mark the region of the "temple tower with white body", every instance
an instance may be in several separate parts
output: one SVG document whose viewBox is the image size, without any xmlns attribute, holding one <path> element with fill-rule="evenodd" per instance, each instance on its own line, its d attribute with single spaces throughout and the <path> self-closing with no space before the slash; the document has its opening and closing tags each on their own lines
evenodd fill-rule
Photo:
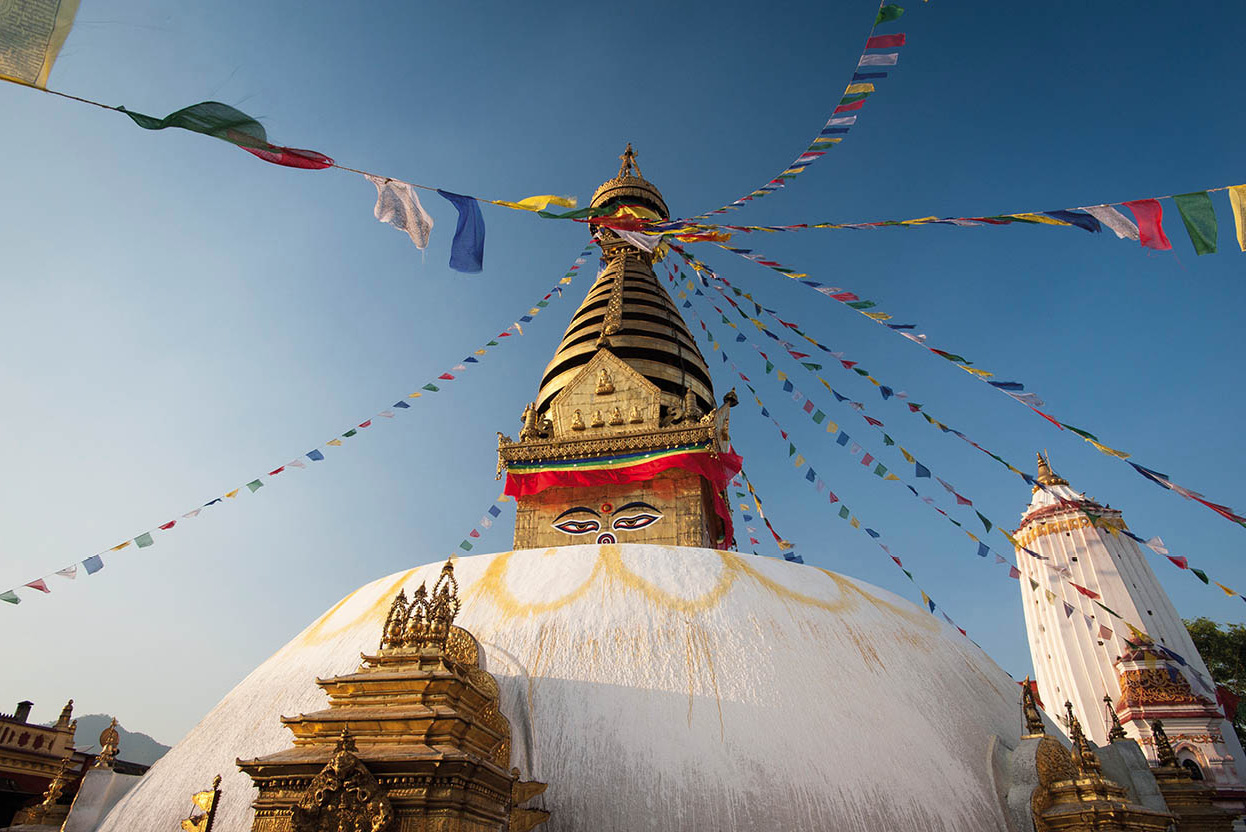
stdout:
<svg viewBox="0 0 1246 832">
<path fill-rule="evenodd" d="M 1045 457 L 1039 456 L 1038 484 L 1015 537 L 1022 547 L 1017 556 L 1027 634 L 1042 703 L 1050 714 L 1060 714 L 1066 701 L 1095 744 L 1106 745 L 1111 723 L 1106 707 L 1113 707 L 1128 736 L 1138 740 L 1154 766 L 1158 758 L 1150 724 L 1161 718 L 1180 764 L 1216 786 L 1224 801 L 1239 802 L 1246 797 L 1246 762 L 1241 744 L 1217 703 L 1214 682 L 1173 605 L 1154 574 L 1136 540 L 1129 535 L 1121 513 L 1071 489 L 1067 481 L 1053 473 Z M 1121 618 L 1112 617 L 1104 608 L 1115 611 Z"/>
</svg>

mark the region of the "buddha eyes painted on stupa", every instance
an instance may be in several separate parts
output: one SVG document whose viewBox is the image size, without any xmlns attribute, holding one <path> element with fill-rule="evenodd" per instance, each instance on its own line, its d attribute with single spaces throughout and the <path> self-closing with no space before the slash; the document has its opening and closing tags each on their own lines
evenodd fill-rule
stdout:
<svg viewBox="0 0 1246 832">
<path fill-rule="evenodd" d="M 635 531 L 646 528 L 660 520 L 664 516 L 659 509 L 643 501 L 632 501 L 615 509 L 610 503 L 601 504 L 600 511 L 584 506 L 572 507 L 557 516 L 551 525 L 565 534 L 578 535 L 600 532 L 596 542 L 600 544 L 617 542 L 612 531 Z"/>
</svg>

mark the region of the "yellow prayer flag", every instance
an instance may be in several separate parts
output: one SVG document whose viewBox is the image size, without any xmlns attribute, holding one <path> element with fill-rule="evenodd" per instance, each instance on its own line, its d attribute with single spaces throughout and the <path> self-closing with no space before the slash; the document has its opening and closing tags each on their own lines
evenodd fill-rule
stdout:
<svg viewBox="0 0 1246 832">
<path fill-rule="evenodd" d="M 525 198 L 515 202 L 496 200 L 496 204 L 520 210 L 535 211 L 545 210 L 550 204 L 570 209 L 577 208 L 577 200 L 573 197 L 563 197 L 552 195 L 539 195 Z"/>
<path fill-rule="evenodd" d="M 1019 213 L 1021 214 L 1004 215 L 1004 216 L 1046 224 L 1062 226 L 1067 226 L 1072 225 L 1071 223 L 1043 215 L 1034 213 Z"/>
<path fill-rule="evenodd" d="M 787 380 L 788 376 L 785 372 L 781 370 L 776 371 L 777 378 L 781 381 Z"/>
<path fill-rule="evenodd" d="M 223 495 L 227 498 L 235 498 L 238 493 L 240 489 L 235 489 Z"/>
<path fill-rule="evenodd" d="M 559 281 L 560 285 L 570 284 L 573 278 L 569 277 L 564 277 Z"/>
<path fill-rule="evenodd" d="M 1228 190 L 1231 205 L 1235 220 L 1236 235 L 1241 250 L 1246 253 L 1246 185 L 1230 186 Z"/>
<path fill-rule="evenodd" d="M 484 349 L 479 349 L 475 351 L 474 350 L 474 354 L 479 355 L 485 355 L 487 351 Z"/>
<path fill-rule="evenodd" d="M 967 372 L 983 378 L 988 378 L 993 377 L 993 373 L 981 369 L 969 367 L 964 365 L 957 365 L 963 370 Z"/>
<path fill-rule="evenodd" d="M 1057 598 L 1054 592 L 1048 590 L 1044 590 L 1048 601 L 1053 604 L 1054 604 Z"/>
<path fill-rule="evenodd" d="M 131 541 L 127 541 L 117 545 L 111 548 L 111 551 L 118 551 L 130 545 Z"/>
<path fill-rule="evenodd" d="M 915 462 L 915 458 L 905 449 L 901 445 L 900 450 L 905 460 L 911 464 Z"/>
<path fill-rule="evenodd" d="M 881 386 L 880 382 L 871 376 L 867 376 L 867 380 L 876 386 Z"/>
<path fill-rule="evenodd" d="M 685 290 L 680 290 L 677 296 L 681 299 L 685 299 L 687 298 L 687 294 Z"/>
<path fill-rule="evenodd" d="M 496 502 L 507 502 L 511 500 L 509 496 L 502 492 L 497 498 Z"/>
<path fill-rule="evenodd" d="M 418 398 L 422 396 L 422 392 L 417 391 L 412 393 L 413 394 L 409 394 L 408 398 Z"/>
<path fill-rule="evenodd" d="M 1000 529 L 1001 534 L 1012 544 L 1014 548 L 1018 549 L 1022 548 L 1021 544 L 1010 534 L 1002 529 Z"/>
<path fill-rule="evenodd" d="M 798 454 L 794 461 L 794 467 L 802 467 L 805 463 L 805 459 L 803 456 Z"/>
<path fill-rule="evenodd" d="M 342 444 L 341 439 L 334 439 L 330 440 L 325 444 L 335 446 L 341 446 Z M 231 496 L 230 494 L 226 496 Z"/>
<path fill-rule="evenodd" d="M 1237 595 L 1235 591 L 1224 585 L 1218 582 L 1213 582 L 1220 588 L 1230 597 Z"/>
<path fill-rule="evenodd" d="M 863 312 L 864 315 L 878 321 L 883 321 L 891 319 L 893 317 L 889 314 L 881 312 Z"/>
<path fill-rule="evenodd" d="M 858 529 L 860 528 L 860 523 L 859 519 L 854 516 L 852 516 L 850 520 L 850 524 L 853 528 Z"/>
<path fill-rule="evenodd" d="M 886 480 L 897 480 L 900 478 L 893 473 L 889 473 L 883 478 Z"/>
<path fill-rule="evenodd" d="M 901 221 L 900 224 L 905 225 L 925 224 L 933 221 L 937 221 L 939 218 L 935 216 L 927 216 L 929 217 L 919 218 Z"/>
<path fill-rule="evenodd" d="M 814 140 L 813 144 L 832 144 L 842 142 L 842 137 L 820 137 Z M 828 227 L 830 225 L 824 224 Z"/>
<path fill-rule="evenodd" d="M 79 5 L 78 0 L 23 0 L 17 3 L 0 3 L 0 79 L 43 89 L 56 58 L 70 31 Z"/>
<path fill-rule="evenodd" d="M 863 93 L 871 93 L 875 91 L 875 87 L 873 83 L 855 83 L 849 85 L 846 89 L 844 94 L 847 95 Z"/>
<path fill-rule="evenodd" d="M 530 309 L 527 314 L 533 316 L 538 315 L 540 310 L 541 309 L 533 307 L 535 308 Z"/>
<path fill-rule="evenodd" d="M 965 532 L 968 537 L 976 542 L 980 542 L 974 533 L 966 530 Z"/>
<path fill-rule="evenodd" d="M 838 424 L 832 421 L 828 421 L 827 428 L 827 433 L 836 433 L 840 430 Z"/>
<path fill-rule="evenodd" d="M 1116 457 L 1122 459 L 1127 459 L 1130 455 L 1130 454 L 1117 450 L 1113 449 L 1094 440 L 1090 440 L 1086 440 L 1104 454 Z"/>
<path fill-rule="evenodd" d="M 786 540 L 781 540 L 777 542 L 779 547 L 784 551 L 789 550 L 793 548 L 793 544 Z"/>
</svg>

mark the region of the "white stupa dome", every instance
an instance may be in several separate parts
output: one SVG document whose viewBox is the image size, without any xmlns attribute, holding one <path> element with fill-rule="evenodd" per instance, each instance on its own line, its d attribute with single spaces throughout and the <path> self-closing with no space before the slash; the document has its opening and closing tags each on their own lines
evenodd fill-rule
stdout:
<svg viewBox="0 0 1246 832">
<path fill-rule="evenodd" d="M 550 788 L 533 802 L 551 811 L 547 832 L 666 830 L 760 831 L 1003 830 L 1006 826 L 990 760 L 995 735 L 1014 746 L 1021 732 L 1017 685 L 979 649 L 918 607 L 890 593 L 814 567 L 715 550 L 630 544 L 575 546 L 467 557 L 455 562 L 463 608 L 457 623 L 472 632 L 484 647 L 488 670 L 498 679 L 513 738 L 512 765 Z M 255 788 L 233 762 L 287 749 L 292 739 L 278 717 L 325 708 L 327 699 L 313 680 L 356 669 L 361 651 L 374 650 L 396 591 L 436 579 L 440 562 L 377 580 L 351 593 L 249 675 L 158 763 L 107 817 L 101 832 L 175 828 L 190 808 L 189 796 L 223 773 L 222 797 L 213 832 L 249 832 Z"/>
</svg>

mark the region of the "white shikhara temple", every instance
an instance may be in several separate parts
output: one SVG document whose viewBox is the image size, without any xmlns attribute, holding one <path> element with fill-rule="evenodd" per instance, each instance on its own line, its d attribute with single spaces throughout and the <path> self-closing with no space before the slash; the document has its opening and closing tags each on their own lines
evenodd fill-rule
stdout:
<svg viewBox="0 0 1246 832">
<path fill-rule="evenodd" d="M 606 263 L 571 323 L 514 440 L 499 437 L 499 466 L 518 505 L 514 550 L 416 567 L 353 590 L 240 682 L 110 813 L 101 832 L 176 829 L 192 795 L 222 774 L 212 832 L 466 832 L 542 830 L 748 832 L 1090 832 L 1228 831 L 1234 821 L 1220 806 L 1241 796 L 1242 750 L 1203 687 L 1211 678 L 1135 544 L 1104 529 L 1121 526 L 1116 513 L 1089 529 L 1055 497 L 1093 506 L 1047 470 L 1017 537 L 1049 561 L 1020 562 L 1042 595 L 1051 563 L 1144 629 L 1101 646 L 1080 615 L 1070 617 L 1022 584 L 1041 697 L 1054 716 L 1071 700 L 1073 718 L 1044 717 L 1025 688 L 955 630 L 903 598 L 825 569 L 734 552 L 724 487 L 740 465 L 727 432 L 732 393 L 716 399 L 704 358 L 651 270 L 655 256 L 600 225 L 593 231 Z M 668 218 L 660 192 L 641 176 L 629 147 L 622 170 L 594 194 L 593 207 Z M 1134 741 L 1107 731 L 1105 694 Z M 1178 758 L 1150 725 L 1158 717 L 1169 726 Z M 1172 669 L 1160 646 L 1188 658 L 1191 667 Z"/>
<path fill-rule="evenodd" d="M 1140 743 L 1152 762 L 1157 758 L 1150 722 L 1160 719 L 1180 763 L 1239 800 L 1246 797 L 1246 757 L 1235 733 L 1217 703 L 1215 686 L 1185 627 L 1134 538 L 1122 532 L 1127 528 L 1121 514 L 1072 489 L 1066 480 L 1054 474 L 1047 459 L 1040 454 L 1038 475 L 1031 502 L 1014 537 L 1042 560 L 1020 551 L 1017 556 L 1026 625 L 1040 697 L 1050 713 L 1062 712 L 1066 700 L 1094 743 L 1106 743 L 1112 724 L 1107 708 L 1114 709 L 1127 735 Z M 1136 632 L 1108 615 L 1089 595 L 1069 593 L 1068 580 L 1099 596 L 1099 603 L 1118 613 Z M 1053 603 L 1049 593 L 1063 600 Z"/>
</svg>

